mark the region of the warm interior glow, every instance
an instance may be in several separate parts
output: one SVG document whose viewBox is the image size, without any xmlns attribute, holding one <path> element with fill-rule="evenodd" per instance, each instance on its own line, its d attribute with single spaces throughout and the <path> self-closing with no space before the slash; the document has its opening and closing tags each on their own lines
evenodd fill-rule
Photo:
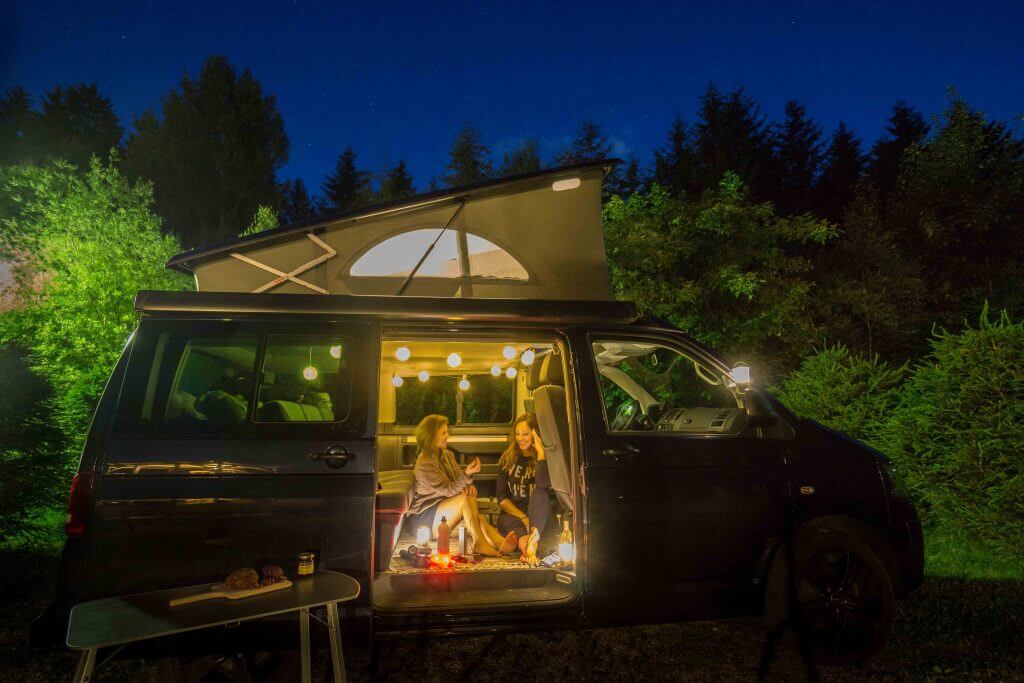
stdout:
<svg viewBox="0 0 1024 683">
<path fill-rule="evenodd" d="M 447 569 L 451 562 L 451 558 L 450 554 L 433 554 L 431 557 L 431 563 L 439 568 L 443 569 Z"/>
<path fill-rule="evenodd" d="M 417 376 L 420 382 L 425 382 L 430 378 L 429 372 L 425 370 L 421 370 Z"/>
<path fill-rule="evenodd" d="M 315 380 L 318 376 L 318 372 L 316 368 L 311 365 L 304 368 L 302 372 L 303 376 L 306 380 L 311 381 Z"/>
<path fill-rule="evenodd" d="M 514 379 L 518 373 L 515 367 L 509 367 L 505 372 L 506 377 L 510 379 Z"/>
<path fill-rule="evenodd" d="M 508 360 L 513 360 L 516 356 L 517 352 L 514 346 L 510 345 L 506 345 L 503 349 L 502 353 L 504 358 Z"/>
<path fill-rule="evenodd" d="M 557 180 L 552 183 L 552 191 L 564 191 L 578 188 L 581 184 L 580 178 L 576 177 L 572 178 L 566 178 Z"/>
<path fill-rule="evenodd" d="M 404 346 L 396 348 L 395 355 L 396 359 L 403 362 L 407 361 L 411 357 L 411 353 L 408 347 Z"/>
<path fill-rule="evenodd" d="M 458 353 L 452 352 L 447 357 L 447 363 L 449 367 L 456 368 L 461 364 L 462 360 Z"/>
<path fill-rule="evenodd" d="M 330 347 L 329 351 L 331 356 L 336 359 L 340 359 L 341 355 L 341 345 L 335 345 Z"/>
<path fill-rule="evenodd" d="M 535 352 L 532 348 L 528 349 L 522 354 L 521 361 L 524 365 L 529 366 L 534 362 L 535 358 Z"/>
</svg>

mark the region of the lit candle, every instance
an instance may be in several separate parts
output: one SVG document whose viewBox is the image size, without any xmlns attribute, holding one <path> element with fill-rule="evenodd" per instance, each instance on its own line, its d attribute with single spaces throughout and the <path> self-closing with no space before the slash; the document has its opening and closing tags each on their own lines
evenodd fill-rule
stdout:
<svg viewBox="0 0 1024 683">
<path fill-rule="evenodd" d="M 420 526 L 417 531 L 417 545 L 422 547 L 423 546 L 427 546 L 430 538 L 430 529 L 425 526 Z"/>
</svg>

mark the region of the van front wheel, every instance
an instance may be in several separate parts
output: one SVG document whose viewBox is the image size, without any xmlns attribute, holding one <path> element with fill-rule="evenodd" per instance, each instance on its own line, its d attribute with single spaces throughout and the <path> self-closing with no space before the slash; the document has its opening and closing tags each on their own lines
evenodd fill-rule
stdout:
<svg viewBox="0 0 1024 683">
<path fill-rule="evenodd" d="M 884 644 L 890 632 L 895 609 L 895 596 L 890 576 L 878 555 L 867 543 L 851 535 L 828 529 L 820 528 L 797 536 L 791 556 L 787 548 L 781 548 L 770 578 L 766 615 L 771 625 L 778 626 L 785 620 L 817 664 L 857 664 L 876 653 Z M 791 561 L 794 569 L 791 573 L 788 568 Z"/>
</svg>

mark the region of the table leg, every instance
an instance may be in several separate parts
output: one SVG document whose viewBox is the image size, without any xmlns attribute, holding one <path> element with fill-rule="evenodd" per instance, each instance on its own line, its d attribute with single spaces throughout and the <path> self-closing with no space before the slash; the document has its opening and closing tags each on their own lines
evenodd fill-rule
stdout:
<svg viewBox="0 0 1024 683">
<path fill-rule="evenodd" d="M 340 622 L 336 602 L 331 602 L 327 604 L 327 614 L 330 633 L 329 632 L 332 656 L 332 662 L 335 683 L 345 683 L 346 679 L 345 665 L 344 660 L 340 628 Z"/>
<path fill-rule="evenodd" d="M 92 675 L 96 659 L 96 649 L 88 649 L 82 653 L 78 662 L 74 676 L 73 683 L 90 683 L 92 680 Z"/>
<path fill-rule="evenodd" d="M 309 628 L 309 614 L 308 609 L 301 609 L 299 614 L 300 628 L 301 668 L 301 679 L 302 683 L 311 683 L 310 633 Z"/>
</svg>

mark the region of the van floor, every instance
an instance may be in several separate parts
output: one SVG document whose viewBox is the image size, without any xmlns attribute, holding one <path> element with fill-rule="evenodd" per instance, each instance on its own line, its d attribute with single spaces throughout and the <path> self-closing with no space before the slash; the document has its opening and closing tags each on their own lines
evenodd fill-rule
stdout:
<svg viewBox="0 0 1024 683">
<path fill-rule="evenodd" d="M 498 558 L 486 557 L 475 563 L 454 563 L 448 568 L 444 570 L 425 568 L 416 568 L 407 560 L 400 556 L 401 550 L 408 549 L 410 545 L 415 545 L 416 541 L 414 533 L 403 531 L 400 536 L 389 565 L 389 569 L 379 574 L 425 574 L 436 573 L 440 571 L 451 572 L 467 572 L 520 570 L 534 571 L 548 568 L 542 567 L 534 567 L 519 560 L 519 552 Z M 547 554 L 544 550 L 546 546 L 542 543 L 538 552 L 538 557 L 543 557 Z"/>
</svg>

